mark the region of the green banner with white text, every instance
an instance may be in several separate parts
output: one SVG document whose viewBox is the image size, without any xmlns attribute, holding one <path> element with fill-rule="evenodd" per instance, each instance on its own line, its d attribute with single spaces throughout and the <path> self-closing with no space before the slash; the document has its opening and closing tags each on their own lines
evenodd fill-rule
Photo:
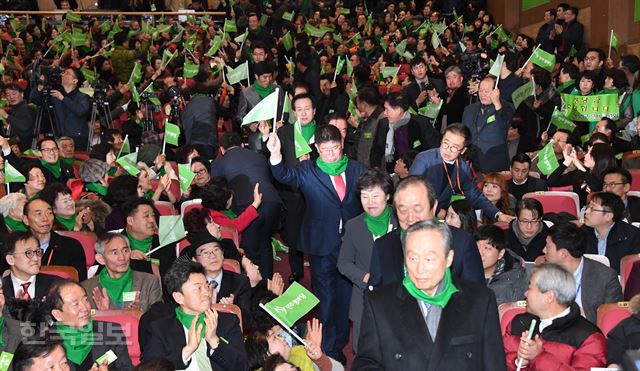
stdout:
<svg viewBox="0 0 640 371">
<path fill-rule="evenodd" d="M 564 103 L 565 111 L 565 116 L 570 120 L 575 121 L 588 122 L 599 121 L 602 117 L 606 117 L 616 121 L 619 117 L 618 94 L 605 94 L 585 96 L 566 94 L 562 94 L 562 99 Z"/>
</svg>

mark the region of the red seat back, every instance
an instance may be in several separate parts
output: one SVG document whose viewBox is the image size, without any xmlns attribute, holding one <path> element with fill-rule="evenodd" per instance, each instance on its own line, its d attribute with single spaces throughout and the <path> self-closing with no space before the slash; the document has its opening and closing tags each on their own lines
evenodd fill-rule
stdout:
<svg viewBox="0 0 640 371">
<path fill-rule="evenodd" d="M 526 311 L 526 301 L 519 301 L 515 302 L 511 302 L 502 304 L 498 307 L 499 313 L 501 333 L 504 336 L 506 333 L 508 327 L 515 316 Z"/>
<path fill-rule="evenodd" d="M 130 357 L 134 366 L 139 364 L 141 352 L 138 340 L 138 334 L 139 320 L 143 313 L 140 309 L 122 309 L 118 310 L 106 310 L 102 311 L 98 310 L 94 311 L 93 319 L 99 321 L 117 323 L 121 326 L 126 338 L 126 343 Z"/>
<path fill-rule="evenodd" d="M 640 169 L 628 169 L 632 177 L 631 187 L 630 190 L 633 191 L 640 191 Z"/>
<path fill-rule="evenodd" d="M 629 306 L 629 302 L 619 302 L 615 303 L 601 304 L 597 311 L 597 321 L 596 323 L 605 336 L 608 336 L 609 331 L 615 327 L 619 322 L 629 317 L 631 314 Z"/>
<path fill-rule="evenodd" d="M 566 212 L 573 215 L 577 220 L 579 216 L 579 199 L 577 194 L 573 192 L 565 192 L 550 191 L 546 192 L 534 192 L 528 193 L 523 196 L 525 198 L 533 198 L 542 203 L 544 213 L 555 212 L 553 213 Z"/>
<path fill-rule="evenodd" d="M 66 279 L 71 280 L 77 282 L 79 281 L 79 276 L 78 272 L 74 267 L 68 266 L 60 266 L 50 265 L 46 266 L 42 265 L 40 271 L 42 273 L 53 275 Z"/>
<path fill-rule="evenodd" d="M 178 215 L 177 211 L 171 203 L 167 201 L 154 201 L 154 206 L 158 211 L 161 216 L 173 216 Z"/>
<path fill-rule="evenodd" d="M 96 234 L 92 232 L 82 231 L 56 231 L 61 235 L 77 240 L 82 245 L 85 255 L 87 268 L 93 265 L 95 261 L 95 248 L 94 248 L 97 238 Z"/>
<path fill-rule="evenodd" d="M 629 278 L 636 261 L 640 260 L 640 254 L 632 254 L 623 257 L 620 262 L 620 268 L 621 284 L 623 291 Z"/>
</svg>

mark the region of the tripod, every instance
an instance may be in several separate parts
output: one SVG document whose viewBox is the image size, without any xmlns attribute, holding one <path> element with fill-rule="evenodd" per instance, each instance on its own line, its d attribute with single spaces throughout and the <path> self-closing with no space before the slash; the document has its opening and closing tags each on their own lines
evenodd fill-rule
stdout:
<svg viewBox="0 0 640 371">
<path fill-rule="evenodd" d="M 100 98 L 93 99 L 89 131 L 89 139 L 87 145 L 87 152 L 91 152 L 93 137 L 95 129 L 95 125 L 97 118 L 98 113 L 100 113 L 106 123 L 107 128 L 112 129 L 113 127 L 113 120 L 109 106 L 109 102 L 105 100 Z M 97 112 L 100 110 L 101 108 L 101 112 Z"/>
<path fill-rule="evenodd" d="M 37 114 L 34 128 L 32 144 L 32 148 L 37 148 L 38 141 L 38 137 L 41 132 L 42 126 L 42 121 L 45 114 L 48 119 L 52 133 L 54 138 L 58 138 L 58 134 L 56 129 L 57 125 L 56 117 L 54 108 L 51 100 L 50 89 L 45 88 L 43 92 L 43 103 L 39 108 Z"/>
</svg>

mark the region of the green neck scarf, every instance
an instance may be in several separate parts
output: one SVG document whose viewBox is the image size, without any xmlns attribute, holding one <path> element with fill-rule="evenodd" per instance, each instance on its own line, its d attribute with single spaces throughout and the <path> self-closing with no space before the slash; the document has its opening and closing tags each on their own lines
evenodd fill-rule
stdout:
<svg viewBox="0 0 640 371">
<path fill-rule="evenodd" d="M 273 84 L 271 83 L 266 87 L 262 87 L 257 81 L 254 85 L 256 91 L 260 97 L 262 99 L 263 99 L 273 92 Z"/>
<path fill-rule="evenodd" d="M 235 219 L 237 218 L 237 214 L 230 209 L 226 209 L 221 211 L 220 212 L 225 215 L 231 219 Z"/>
<path fill-rule="evenodd" d="M 309 142 L 311 138 L 314 134 L 316 130 L 316 124 L 315 120 L 312 120 L 311 122 L 306 125 L 301 125 L 302 135 L 307 142 Z"/>
<path fill-rule="evenodd" d="M 0 347 L 4 347 L 6 345 L 3 338 L 4 328 L 4 317 L 0 317 Z"/>
<path fill-rule="evenodd" d="M 610 88 L 604 88 L 597 94 L 610 94 L 619 93 L 618 89 L 616 88 L 608 89 Z"/>
<path fill-rule="evenodd" d="M 373 217 L 367 213 L 364 214 L 364 220 L 367 226 L 368 230 L 372 233 L 374 237 L 378 237 L 382 236 L 386 234 L 388 230 L 389 222 L 391 211 L 390 207 L 387 205 L 384 210 L 383 213 L 376 217 Z"/>
<path fill-rule="evenodd" d="M 101 272 L 99 276 L 99 282 L 101 286 L 105 288 L 112 303 L 117 303 L 123 301 L 123 293 L 131 291 L 132 285 L 132 271 L 130 267 L 120 278 L 112 278 L 108 273 L 108 271 L 105 267 Z"/>
<path fill-rule="evenodd" d="M 178 306 L 175 310 L 176 316 L 179 321 L 188 330 L 191 326 L 195 315 L 190 315 L 186 313 Z M 204 322 L 205 314 L 203 313 L 198 316 L 196 327 L 202 323 L 202 329 L 201 336 L 204 337 L 205 333 L 205 320 Z"/>
<path fill-rule="evenodd" d="M 102 196 L 106 196 L 107 194 L 107 187 L 102 185 L 98 183 L 86 183 L 85 186 L 87 190 L 98 194 Z"/>
<path fill-rule="evenodd" d="M 128 231 L 127 230 L 127 235 L 129 239 L 131 246 L 132 249 L 140 251 L 145 253 L 150 250 L 153 238 L 153 236 L 151 236 L 143 240 L 135 239 L 137 238 L 132 237 Z"/>
<path fill-rule="evenodd" d="M 26 225 L 21 221 L 15 220 L 10 217 L 8 217 L 4 219 L 5 224 L 12 232 L 21 231 L 27 231 L 28 229 Z"/>
<path fill-rule="evenodd" d="M 557 89 L 560 93 L 561 92 L 566 89 L 566 88 L 570 86 L 575 85 L 575 79 L 574 81 L 573 79 L 561 84 L 557 87 Z"/>
<path fill-rule="evenodd" d="M 56 179 L 60 177 L 61 171 L 61 169 L 60 160 L 59 160 L 52 164 L 40 159 L 40 162 L 42 166 L 51 172 Z"/>
<path fill-rule="evenodd" d="M 78 365 L 82 364 L 90 352 L 94 343 L 93 330 L 93 323 L 91 318 L 89 323 L 81 329 L 77 329 L 60 323 L 56 323 L 57 330 L 63 339 L 63 345 L 66 351 L 67 357 L 73 363 Z"/>
<path fill-rule="evenodd" d="M 146 192 L 145 191 L 144 198 L 148 199 L 152 199 L 154 195 L 154 191 L 150 190 Z"/>
<path fill-rule="evenodd" d="M 73 164 L 76 160 L 76 159 L 72 157 L 73 158 L 61 158 L 61 162 L 62 161 L 67 164 L 71 166 L 73 165 Z"/>
<path fill-rule="evenodd" d="M 56 215 L 56 220 L 60 222 L 68 231 L 73 231 L 76 224 L 76 216 L 75 214 L 70 218 L 64 218 L 60 216 Z"/>
<path fill-rule="evenodd" d="M 402 283 L 410 295 L 416 299 L 427 303 L 431 305 L 435 305 L 444 308 L 454 293 L 458 292 L 458 290 L 453 284 L 451 277 L 451 273 L 449 268 L 446 267 L 444 279 L 444 289 L 433 296 L 428 295 L 416 287 L 407 274 L 404 278 Z"/>
<path fill-rule="evenodd" d="M 343 154 L 341 159 L 336 162 L 331 163 L 327 163 L 323 161 L 320 157 L 317 158 L 316 163 L 319 168 L 325 173 L 331 176 L 336 176 L 342 174 L 346 169 L 348 162 L 348 158 Z"/>
</svg>

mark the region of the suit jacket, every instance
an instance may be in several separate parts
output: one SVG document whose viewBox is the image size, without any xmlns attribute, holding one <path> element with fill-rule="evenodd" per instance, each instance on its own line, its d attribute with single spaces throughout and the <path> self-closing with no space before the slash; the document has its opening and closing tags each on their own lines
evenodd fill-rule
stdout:
<svg viewBox="0 0 640 371">
<path fill-rule="evenodd" d="M 156 276 L 148 273 L 132 270 L 132 284 L 131 291 L 140 291 L 140 307 L 143 312 L 147 311 L 152 304 L 162 300 L 162 293 L 159 280 Z M 81 282 L 81 284 L 85 289 L 92 308 L 96 309 L 96 304 L 93 298 L 93 289 L 97 287 L 101 288 L 99 280 L 99 274 L 96 274 L 95 276 L 85 281 Z M 110 302 L 110 309 L 122 309 L 115 306 L 115 303 Z"/>
<path fill-rule="evenodd" d="M 509 193 L 513 195 L 518 202 L 521 199 L 523 195 L 530 192 L 543 191 L 547 191 L 547 186 L 544 180 L 536 178 L 529 176 L 524 184 L 520 185 L 516 185 L 511 178 L 507 183 Z"/>
<path fill-rule="evenodd" d="M 57 276 L 43 273 L 36 274 L 35 287 L 35 298 L 31 298 L 37 302 L 40 302 L 46 295 L 50 287 L 55 283 L 61 280 L 61 278 Z M 15 294 L 12 280 L 10 274 L 2 278 L 3 288 L 3 292 L 6 299 L 11 299 L 15 298 Z"/>
<path fill-rule="evenodd" d="M 620 273 L 620 261 L 624 256 L 640 252 L 640 230 L 633 226 L 624 222 L 616 222 L 608 234 L 606 250 L 605 254 L 609 259 L 611 267 L 617 272 Z M 585 253 L 590 254 L 598 254 L 597 241 L 594 229 L 585 225 L 581 227 L 586 239 L 586 248 Z"/>
<path fill-rule="evenodd" d="M 162 278 L 173 262 L 176 258 L 176 252 L 175 243 L 167 245 L 151 254 L 149 258 L 158 259 L 160 263 L 159 270 Z M 147 260 L 134 260 L 132 259 L 130 263 L 132 269 L 142 272 L 153 274 L 152 263 Z M 159 237 L 156 233 L 153 237 L 150 251 L 159 246 Z M 122 231 L 123 235 L 127 236 L 126 229 Z M 79 280 L 83 281 L 84 279 Z"/>
<path fill-rule="evenodd" d="M 71 266 L 77 269 L 80 282 L 86 280 L 87 276 L 86 257 L 82 246 L 77 240 L 57 234 L 56 232 L 51 231 L 49 245 L 41 259 L 43 265 L 54 265 Z"/>
<path fill-rule="evenodd" d="M 375 241 L 373 245 L 371 256 L 370 276 L 368 285 L 376 287 L 402 281 L 404 277 L 404 256 L 400 234 L 400 229 L 396 229 Z M 485 285 L 484 273 L 480 256 L 475 242 L 471 235 L 458 228 L 450 227 L 452 235 L 454 258 L 451 268 L 451 272 L 454 277 L 458 277 L 462 279 L 479 283 Z"/>
<path fill-rule="evenodd" d="M 271 165 L 272 173 L 277 180 L 290 186 L 299 188 L 305 197 L 306 203 L 305 213 L 300 232 L 298 244 L 299 249 L 310 254 L 321 256 L 327 256 L 337 252 L 341 244 L 341 237 L 345 223 L 362 212 L 361 203 L 356 191 L 357 178 L 367 169 L 364 165 L 354 160 L 349 160 L 345 173 L 346 192 L 344 200 L 340 200 L 329 176 L 321 170 L 314 161 L 304 161 L 293 169 L 289 169 L 281 162 L 276 165 Z"/>
<path fill-rule="evenodd" d="M 366 294 L 365 299 L 363 319 L 357 354 L 352 367 L 352 371 L 371 370 L 485 370 L 497 371 L 506 370 L 504 349 L 501 336 L 495 296 L 488 288 L 478 284 L 454 279 L 454 284 L 459 291 L 453 295 L 442 311 L 435 339 L 432 341 L 417 300 L 410 295 L 401 283 L 396 283 Z"/>
<path fill-rule="evenodd" d="M 177 320 L 174 310 L 175 306 L 159 303 L 154 307 L 161 311 L 154 314 L 156 318 L 150 321 L 142 321 L 146 314 L 141 318 L 140 331 L 141 360 L 156 358 L 164 358 L 170 361 L 176 369 L 184 369 L 188 366 L 182 361 L 182 349 L 186 344 L 186 335 L 184 326 Z M 213 370 L 241 371 L 248 370 L 248 364 L 238 320 L 236 316 L 232 314 L 218 312 L 218 325 L 216 333 L 220 338 L 226 339 L 229 343 L 221 340 L 218 347 L 209 358 Z M 190 362 L 195 362 L 193 354 Z M 207 343 L 207 353 L 210 350 Z"/>
<path fill-rule="evenodd" d="M 582 287 L 581 292 L 582 307 L 586 318 L 596 324 L 596 315 L 597 309 L 601 304 L 617 302 L 623 299 L 621 286 L 616 272 L 603 264 L 588 258 L 583 258 L 584 263 L 581 282 L 579 283 Z"/>
<path fill-rule="evenodd" d="M 629 223 L 636 222 L 640 222 L 640 198 L 633 196 L 627 196 L 627 205 L 625 209 L 625 214 Z"/>
<path fill-rule="evenodd" d="M 410 169 L 410 175 L 416 175 L 421 176 L 427 180 L 434 188 L 438 195 L 438 209 L 447 209 L 453 193 L 446 176 L 443 166 L 444 162 L 441 156 L 439 147 L 430 150 L 422 152 L 416 157 Z M 475 184 L 469 165 L 461 159 L 457 163 L 457 170 L 459 173 L 459 184 L 456 175 L 450 174 L 454 189 L 458 195 L 461 189 L 467 199 L 471 202 L 475 209 L 481 209 L 485 215 L 491 219 L 494 219 L 499 210 L 485 197 Z"/>
<path fill-rule="evenodd" d="M 478 152 L 474 162 L 477 166 L 478 170 L 486 173 L 507 170 L 509 169 L 510 159 L 508 154 L 507 137 L 507 132 L 510 125 L 514 113 L 514 109 L 512 105 L 504 100 L 501 101 L 502 107 L 497 112 L 493 104 L 486 107 L 485 113 L 481 112 L 482 104 L 478 102 L 466 107 L 463 114 L 462 123 L 470 129 L 471 133 L 471 143 Z"/>
<path fill-rule="evenodd" d="M 60 168 L 61 166 L 60 176 L 57 178 L 55 178 L 52 172 L 45 168 L 46 167 L 40 166 L 46 179 L 46 184 L 50 184 L 56 182 L 66 184 L 67 180 L 76 178 L 73 167 L 64 162 L 60 160 Z"/>
<path fill-rule="evenodd" d="M 125 333 L 119 323 L 98 321 L 94 320 L 93 322 L 94 344 L 90 352 L 87 356 L 82 364 L 78 365 L 70 361 L 69 364 L 77 371 L 88 371 L 98 358 L 102 356 L 111 349 L 118 358 L 109 366 L 109 370 L 116 371 L 125 371 L 133 369 L 133 365 L 129 355 Z"/>
<path fill-rule="evenodd" d="M 17 348 L 23 340 L 23 333 L 21 330 L 21 323 L 16 320 L 11 318 L 5 317 L 4 322 L 2 333 L 2 339 L 5 345 L 2 347 L 0 347 L 0 352 L 6 352 L 14 354 Z M 12 362 L 8 367 L 7 371 L 14 371 L 13 364 Z"/>
<path fill-rule="evenodd" d="M 243 326 L 247 327 L 250 323 L 251 315 L 250 307 L 251 297 L 251 289 L 248 277 L 245 275 L 225 270 L 223 272 L 220 288 L 218 290 L 217 299 L 227 297 L 233 294 L 234 296 L 234 304 L 241 308 L 243 320 Z"/>
<path fill-rule="evenodd" d="M 408 100 L 411 106 L 417 111 L 419 107 L 416 105 L 416 100 L 422 90 L 415 78 L 411 78 L 411 82 L 407 86 L 403 88 L 402 93 Z M 446 88 L 445 84 L 441 79 L 435 78 L 431 78 L 427 76 L 427 84 L 432 86 L 438 93 L 443 98 L 446 94 Z M 420 107 L 425 107 L 429 99 L 426 99 Z"/>
</svg>

